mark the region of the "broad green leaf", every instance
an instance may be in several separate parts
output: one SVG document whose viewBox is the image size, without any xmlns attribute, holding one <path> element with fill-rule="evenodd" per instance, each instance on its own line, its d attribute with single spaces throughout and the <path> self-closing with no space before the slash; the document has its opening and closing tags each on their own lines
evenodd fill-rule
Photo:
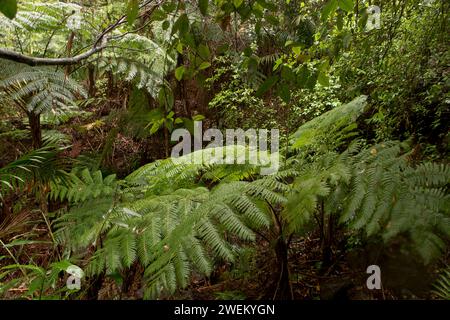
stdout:
<svg viewBox="0 0 450 320">
<path fill-rule="evenodd" d="M 304 88 L 306 85 L 307 81 L 311 75 L 311 74 L 307 66 L 303 65 L 299 71 L 297 73 L 297 84 L 300 88 Z"/>
<path fill-rule="evenodd" d="M 314 89 L 315 86 L 317 82 L 318 78 L 318 72 L 313 72 L 307 80 L 305 86 L 306 88 L 311 90 Z"/>
<path fill-rule="evenodd" d="M 328 75 L 324 72 L 319 72 L 318 79 L 317 79 L 319 84 L 325 87 L 329 86 L 329 79 Z"/>
<path fill-rule="evenodd" d="M 197 69 L 202 70 L 209 68 L 211 65 L 211 63 L 209 62 L 204 61 L 206 62 L 202 62 L 199 67 L 199 68 Z"/>
<path fill-rule="evenodd" d="M 0 0 L 0 12 L 1 12 L 7 17 L 12 20 L 15 16 L 17 12 L 17 1 L 15 0 Z"/>
<path fill-rule="evenodd" d="M 270 11 L 275 11 L 277 8 L 278 7 L 274 4 L 268 1 L 264 0 L 257 0 L 257 4 L 259 4 L 262 8 L 267 9 Z"/>
<path fill-rule="evenodd" d="M 352 12 L 355 6 L 355 5 L 353 0 L 339 0 L 339 8 L 347 12 Z"/>
<path fill-rule="evenodd" d="M 184 13 L 178 18 L 174 25 L 172 30 L 172 34 L 176 33 L 178 31 L 181 36 L 185 35 L 189 30 L 189 19 L 187 15 L 187 14 Z"/>
<path fill-rule="evenodd" d="M 204 116 L 200 114 L 196 115 L 195 114 L 192 118 L 193 121 L 201 121 L 205 119 L 205 116 Z"/>
<path fill-rule="evenodd" d="M 178 53 L 183 54 L 183 43 L 179 42 L 176 47 L 176 49 Z"/>
<path fill-rule="evenodd" d="M 234 7 L 237 8 L 238 8 L 242 5 L 243 1 L 244 0 L 233 0 Z"/>
<path fill-rule="evenodd" d="M 137 0 L 129 0 L 126 11 L 127 19 L 129 25 L 132 25 L 136 19 L 138 15 L 139 9 L 139 1 Z"/>
<path fill-rule="evenodd" d="M 166 20 L 165 20 L 162 25 L 162 29 L 165 30 L 167 30 L 170 26 L 170 22 Z"/>
<path fill-rule="evenodd" d="M 244 52 L 244 54 L 246 57 L 250 57 L 253 53 L 253 49 L 252 51 L 251 47 L 246 47 L 243 52 Z"/>
<path fill-rule="evenodd" d="M 185 67 L 183 66 L 179 66 L 181 67 L 176 68 L 175 73 L 175 77 L 178 81 L 182 81 L 180 80 L 182 79 L 185 72 Z"/>
<path fill-rule="evenodd" d="M 256 96 L 260 97 L 261 96 L 265 93 L 272 88 L 279 79 L 278 76 L 272 76 L 268 78 L 267 78 L 258 89 L 256 93 Z"/>
<path fill-rule="evenodd" d="M 270 24 L 275 25 L 279 25 L 279 21 L 278 18 L 273 15 L 266 15 L 265 18 Z"/>
<path fill-rule="evenodd" d="M 250 16 L 252 11 L 251 6 L 240 6 L 237 10 L 237 11 L 240 16 L 242 20 L 242 22 L 246 21 Z"/>
<path fill-rule="evenodd" d="M 282 79 L 286 80 L 287 82 L 291 82 L 295 81 L 295 75 L 291 68 L 285 65 L 284 65 L 281 70 L 281 75 Z"/>
<path fill-rule="evenodd" d="M 205 61 L 210 59 L 210 51 L 207 45 L 200 44 L 197 51 L 198 54 L 202 60 L 206 60 Z"/>
<path fill-rule="evenodd" d="M 150 130 L 150 134 L 152 135 L 156 133 L 160 128 L 163 123 L 163 121 L 155 121 L 152 126 Z"/>
<path fill-rule="evenodd" d="M 331 15 L 337 10 L 338 6 L 338 0 L 330 0 L 324 7 L 322 10 L 321 15 L 321 17 L 322 21 L 326 21 L 329 17 Z"/>
<path fill-rule="evenodd" d="M 273 71 L 276 71 L 283 62 L 282 58 L 280 58 L 276 60 L 275 63 L 274 68 L 273 66 Z"/>
</svg>

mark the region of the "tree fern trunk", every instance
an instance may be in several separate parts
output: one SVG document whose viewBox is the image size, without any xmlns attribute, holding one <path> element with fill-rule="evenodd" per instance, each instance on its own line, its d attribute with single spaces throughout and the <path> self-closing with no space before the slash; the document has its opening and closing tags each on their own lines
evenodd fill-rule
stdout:
<svg viewBox="0 0 450 320">
<path fill-rule="evenodd" d="M 95 70 L 94 66 L 90 65 L 88 68 L 88 91 L 89 97 L 94 97 L 96 93 L 96 89 L 95 80 L 96 82 L 95 75 Z"/>
<path fill-rule="evenodd" d="M 323 233 L 324 235 L 322 243 L 322 272 L 326 272 L 332 264 L 333 259 L 332 246 L 333 242 L 334 224 L 334 220 L 332 215 L 331 214 L 328 216 L 327 223 L 322 227 L 324 228 Z"/>
<path fill-rule="evenodd" d="M 33 149 L 37 149 L 41 147 L 42 147 L 42 134 L 40 122 L 40 114 L 36 114 L 33 112 L 29 112 L 28 114 L 28 118 L 31 132 L 32 144 Z"/>
<path fill-rule="evenodd" d="M 321 241 L 322 261 L 321 272 L 326 272 L 332 263 L 332 250 L 331 248 L 333 240 L 333 236 L 334 228 L 333 229 L 334 220 L 332 214 L 326 215 L 325 212 L 323 199 L 319 208 L 320 212 L 321 222 L 320 227 L 321 225 Z"/>
<path fill-rule="evenodd" d="M 277 270 L 275 280 L 275 290 L 273 296 L 273 300 L 292 300 L 293 298 L 292 290 L 289 277 L 288 260 L 288 246 L 285 241 L 281 236 L 276 242 L 275 247 L 276 258 L 277 266 Z"/>
</svg>

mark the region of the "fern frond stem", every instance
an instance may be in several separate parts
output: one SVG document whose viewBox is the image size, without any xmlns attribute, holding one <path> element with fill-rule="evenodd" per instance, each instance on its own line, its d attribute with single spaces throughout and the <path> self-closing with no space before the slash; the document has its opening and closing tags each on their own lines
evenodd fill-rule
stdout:
<svg viewBox="0 0 450 320">
<path fill-rule="evenodd" d="M 57 243 L 53 233 L 51 229 L 50 223 L 49 222 L 47 218 L 42 210 L 39 210 L 41 213 L 48 229 L 50 236 L 54 245 Z M 58 256 L 59 260 L 61 260 L 61 255 L 60 257 L 59 249 L 58 251 L 56 247 L 56 252 Z"/>
<path fill-rule="evenodd" d="M 112 213 L 114 208 L 116 204 L 116 197 L 114 197 L 113 202 L 110 209 L 107 213 L 103 222 L 95 238 L 96 247 L 98 247 L 98 243 L 97 242 L 99 238 L 100 240 L 100 247 L 102 247 L 101 236 L 101 234 L 106 223 L 107 219 L 108 216 Z M 116 187 L 116 190 L 115 195 L 117 195 L 117 191 L 119 187 Z"/>
<path fill-rule="evenodd" d="M 50 43 L 56 33 L 56 31 L 59 29 L 54 28 L 46 43 L 43 54 L 42 53 L 42 58 L 46 58 L 45 57 L 46 54 Z M 64 16 L 62 20 L 60 22 L 61 25 L 65 24 L 67 20 L 70 15 L 66 16 Z"/>
<path fill-rule="evenodd" d="M 283 230 L 283 226 L 281 221 L 277 214 L 276 214 L 275 210 L 271 204 L 267 202 L 270 208 L 271 213 L 274 218 L 279 230 L 279 235 L 282 235 Z"/>
<path fill-rule="evenodd" d="M 0 238 L 0 243 L 7 252 L 11 257 L 17 265 L 19 269 L 20 269 L 22 273 L 28 281 L 30 280 L 26 272 L 21 265 L 14 255 L 8 248 L 2 240 Z"/>
<path fill-rule="evenodd" d="M 252 230 L 252 231 L 260 236 L 266 241 L 269 243 L 270 243 L 270 241 L 263 233 L 258 231 L 259 230 Z"/>
</svg>

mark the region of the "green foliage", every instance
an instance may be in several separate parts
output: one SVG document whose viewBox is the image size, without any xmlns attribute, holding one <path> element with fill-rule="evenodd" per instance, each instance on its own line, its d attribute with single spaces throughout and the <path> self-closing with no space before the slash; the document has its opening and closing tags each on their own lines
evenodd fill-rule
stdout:
<svg viewBox="0 0 450 320">
<path fill-rule="evenodd" d="M 52 262 L 48 268 L 40 267 L 36 265 L 30 264 L 25 265 L 13 264 L 0 268 L 0 296 L 5 295 L 9 288 L 16 286 L 19 283 L 25 283 L 27 286 L 27 292 L 22 293 L 22 297 L 38 300 L 61 300 L 69 297 L 70 294 L 76 292 L 76 290 L 70 290 L 66 287 L 66 283 L 60 279 L 60 274 L 66 271 L 68 267 L 74 265 L 67 260 Z M 3 282 L 5 278 L 18 271 L 24 274 L 20 277 L 16 277 L 9 281 Z M 48 290 L 52 290 L 52 294 L 47 294 Z"/>
<path fill-rule="evenodd" d="M 50 184 L 51 190 L 49 195 L 51 199 L 63 201 L 67 199 L 71 203 L 75 204 L 100 197 L 110 196 L 115 193 L 116 183 L 116 175 L 113 174 L 103 178 L 101 171 L 96 171 L 92 173 L 86 168 L 82 170 L 74 169 L 65 180 L 65 185 L 58 181 Z"/>
<path fill-rule="evenodd" d="M 15 16 L 17 12 L 17 1 L 15 0 L 3 0 L 1 1 L 0 2 L 0 12 L 1 12 L 7 17 L 12 20 Z"/>
<path fill-rule="evenodd" d="M 363 230 L 368 237 L 381 237 L 387 243 L 401 235 L 406 235 L 411 242 L 406 246 L 417 252 L 427 264 L 442 251 L 449 236 L 449 198 L 447 186 L 450 179 L 450 172 L 448 166 L 429 163 L 424 163 L 414 167 L 409 163 L 408 156 L 403 150 L 408 145 L 396 143 L 384 143 L 363 150 L 357 153 L 354 145 L 341 155 L 325 154 L 318 157 L 311 163 L 299 162 L 299 174 L 296 178 L 284 214 L 292 230 L 299 231 L 310 222 L 317 210 L 322 210 L 329 215 L 338 215 L 341 223 L 350 230 Z"/>
<path fill-rule="evenodd" d="M 420 1 L 403 2 L 399 7 L 389 6 L 383 8 L 381 29 L 372 31 L 365 37 L 355 38 L 354 47 L 335 66 L 342 85 L 344 99 L 350 99 L 361 94 L 370 95 L 371 117 L 367 121 L 374 133 L 374 138 L 378 142 L 389 140 L 404 140 L 413 136 L 416 142 L 431 146 L 424 153 L 429 157 L 437 158 L 440 154 L 443 160 L 448 150 L 448 116 L 445 110 L 448 110 L 448 74 L 444 71 L 449 60 L 448 47 L 444 43 L 444 34 L 448 32 L 448 5 L 443 1 L 435 1 L 426 5 Z"/>
<path fill-rule="evenodd" d="M 109 71 L 125 80 L 134 83 L 138 89 L 146 89 L 156 99 L 161 86 L 165 85 L 163 80 L 165 75 L 175 68 L 176 53 L 170 49 L 170 34 L 162 29 L 161 23 L 155 22 L 153 27 L 160 37 L 152 39 L 142 35 L 124 32 L 122 35 L 118 35 L 117 40 L 112 40 L 111 44 L 115 48 L 114 52 L 106 52 L 100 60 L 98 67 L 103 72 Z"/>
<path fill-rule="evenodd" d="M 445 248 L 445 242 L 449 235 L 449 199 L 447 186 L 450 179 L 450 168 L 444 165 L 425 163 L 412 167 L 408 162 L 407 154 L 401 154 L 401 145 L 385 143 L 363 151 L 355 158 L 354 171 L 351 187 L 351 194 L 341 216 L 341 222 L 347 222 L 351 229 L 364 230 L 368 236 L 381 235 L 384 241 L 388 241 L 401 234 L 407 233 L 412 242 L 412 246 L 428 264 L 436 256 Z"/>
<path fill-rule="evenodd" d="M 32 257 L 27 265 L 21 246 L 28 242 L 17 234 L 35 212 L 42 212 L 50 236 L 58 245 L 58 254 L 78 259 L 90 276 L 127 274 L 134 269 L 142 270 L 145 298 L 175 298 L 178 289 L 188 287 L 193 275 L 210 275 L 218 263 L 231 265 L 233 269 L 219 275 L 223 278 L 250 278 L 255 267 L 256 233 L 271 245 L 285 245 L 286 257 L 277 257 L 284 265 L 292 238 L 320 234 L 322 254 L 328 245 L 350 250 L 370 242 L 408 252 L 429 264 L 448 248 L 450 215 L 448 149 L 448 83 L 448 2 L 436 1 L 383 2 L 381 29 L 364 30 L 369 17 L 366 8 L 373 2 L 346 0 L 308 1 L 241 0 L 197 1 L 84 1 L 76 3 L 21 1 L 16 15 L 16 1 L 0 0 L 0 31 L 3 48 L 37 58 L 74 56 L 102 44 L 107 47 L 76 65 L 60 67 L 31 67 L 0 59 L 0 131 L 1 147 L 0 190 L 0 215 L 7 217 L 0 225 L 0 238 L 15 238 L 2 246 L 1 263 L 14 259 L 14 264 L 0 269 L 0 293 L 5 294 L 10 287 L 27 285 L 26 298 L 68 298 L 60 278 L 69 261 L 37 265 Z M 281 170 L 270 176 L 261 176 L 262 165 L 220 164 L 228 152 L 247 157 L 251 150 L 241 146 L 203 150 L 179 157 L 145 163 L 158 157 L 159 130 L 163 129 L 165 152 L 169 154 L 168 133 L 182 125 L 192 132 L 193 121 L 205 119 L 198 113 L 207 114 L 205 127 L 281 129 L 282 135 L 293 132 L 280 157 Z M 121 180 L 101 167 L 105 159 L 114 163 L 132 145 L 131 168 L 138 162 L 145 164 Z M 24 115 L 40 115 L 32 125 L 42 127 L 46 147 L 27 153 Z M 447 269 L 435 285 L 435 295 L 448 300 L 449 275 Z M 244 292 L 225 290 L 215 296 L 227 299 L 245 299 Z M 65 156 L 81 153 L 77 160 L 69 164 Z M 343 234 L 350 239 L 343 245 L 334 240 Z M 42 132 L 34 127 L 33 146 Z M 77 100 L 87 97 L 83 85 L 89 87 L 90 99 Z M 51 213 L 52 221 L 46 219 L 47 210 L 59 209 Z M 78 143 L 62 154 L 73 139 Z M 328 274 L 339 269 L 334 261 Z"/>
<path fill-rule="evenodd" d="M 0 88 L 7 94 L 4 99 L 15 102 L 19 106 L 23 107 L 26 111 L 38 114 L 46 112 L 56 114 L 70 111 L 76 107 L 75 101 L 77 96 L 86 97 L 84 89 L 75 81 L 65 76 L 64 73 L 56 71 L 52 68 L 40 67 L 29 67 L 0 60 L 4 72 L 0 84 Z"/>
<path fill-rule="evenodd" d="M 149 165 L 140 169 L 128 177 L 127 181 L 130 187 L 122 189 L 122 201 L 116 202 L 117 195 L 88 200 L 74 207 L 59 219 L 57 237 L 66 245 L 77 251 L 102 238 L 102 245 L 95 253 L 90 262 L 88 269 L 89 274 L 98 274 L 105 270 L 109 274 L 128 268 L 137 261 L 145 267 L 146 297 L 156 297 L 165 292 L 173 295 L 176 288 L 187 286 L 191 271 L 195 270 L 203 274 L 209 274 L 215 259 L 233 260 L 235 253 L 231 245 L 226 239 L 231 235 L 245 241 L 254 240 L 255 236 L 251 228 L 258 229 L 270 226 L 269 210 L 264 203 L 278 204 L 285 199 L 274 191 L 280 186 L 274 181 L 243 182 L 235 177 L 232 181 L 220 183 L 210 190 L 201 186 L 196 187 L 194 181 L 201 171 L 204 177 L 217 172 L 221 165 L 211 166 L 184 164 L 168 159 L 161 162 Z M 77 197 L 70 196 L 70 191 L 66 193 L 72 202 L 82 199 L 88 199 L 92 191 L 86 181 L 90 182 L 96 191 L 101 189 L 85 169 L 83 181 L 79 181 L 72 190 L 78 190 Z M 229 166 L 229 174 L 222 173 L 221 177 L 232 176 L 232 170 L 241 171 Z M 183 188 L 187 181 L 191 181 L 189 189 Z"/>
<path fill-rule="evenodd" d="M 206 81 L 210 88 L 217 86 L 218 83 L 222 83 L 220 90 L 208 104 L 209 108 L 219 111 L 221 125 L 226 128 L 241 128 L 245 129 L 257 127 L 264 128 L 271 128 L 275 125 L 276 111 L 268 106 L 265 105 L 263 100 L 257 96 L 255 90 L 247 85 L 243 80 L 242 71 L 235 65 L 231 63 L 232 61 L 230 57 L 219 57 L 216 62 L 218 65 L 214 75 Z"/>
<path fill-rule="evenodd" d="M 285 106 L 285 107 L 289 109 L 289 123 L 288 127 L 295 129 L 299 127 L 303 124 L 324 113 L 341 105 L 338 95 L 341 87 L 337 80 L 331 77 L 330 81 L 330 85 L 326 87 L 321 86 L 317 86 L 314 90 L 302 89 L 292 93 L 291 103 Z"/>
<path fill-rule="evenodd" d="M 331 147 L 335 148 L 346 142 L 350 138 L 356 135 L 355 131 L 357 128 L 355 123 L 357 119 L 363 112 L 366 105 L 367 96 L 362 96 L 349 103 L 335 108 L 317 117 L 303 125 L 292 135 L 291 140 L 292 147 L 295 149 L 311 147 L 321 147 L 326 149 Z"/>
<path fill-rule="evenodd" d="M 130 0 L 128 1 L 127 10 L 127 20 L 129 25 L 132 25 L 137 17 L 137 16 L 139 12 L 139 2 L 136 0 Z"/>
<path fill-rule="evenodd" d="M 39 188 L 55 181 L 55 180 L 64 181 L 66 177 L 64 170 L 65 166 L 64 159 L 58 159 L 57 155 L 61 150 L 61 148 L 54 145 L 48 145 L 40 149 L 34 150 L 24 155 L 18 159 L 1 168 L 0 169 L 0 200 L 2 200 L 5 194 L 7 194 L 12 191 L 18 191 L 24 189 L 32 190 L 36 188 Z"/>
<path fill-rule="evenodd" d="M 444 300 L 450 300 L 450 272 L 447 268 L 447 270 L 443 270 L 443 271 L 439 278 L 436 282 L 434 286 L 435 288 L 434 293 L 440 298 Z"/>
</svg>

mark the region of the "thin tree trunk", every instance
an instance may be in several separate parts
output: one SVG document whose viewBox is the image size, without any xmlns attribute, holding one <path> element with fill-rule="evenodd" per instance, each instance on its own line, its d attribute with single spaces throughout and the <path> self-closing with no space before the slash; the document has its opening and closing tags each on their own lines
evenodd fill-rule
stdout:
<svg viewBox="0 0 450 320">
<path fill-rule="evenodd" d="M 95 70 L 94 66 L 90 65 L 88 68 L 88 92 L 90 97 L 94 97 L 96 93 L 95 78 Z"/>
<path fill-rule="evenodd" d="M 170 151 L 169 148 L 169 131 L 167 127 L 164 127 L 163 132 L 164 130 L 164 139 L 165 155 L 166 158 L 169 158 Z"/>
<path fill-rule="evenodd" d="M 68 39 L 66 48 L 67 52 L 67 56 L 70 57 L 71 55 L 73 44 L 74 39 L 75 35 L 75 32 L 72 31 L 70 34 Z M 65 75 L 68 76 L 71 72 L 72 68 L 71 65 L 67 65 L 65 69 Z"/>
<path fill-rule="evenodd" d="M 40 114 L 37 114 L 33 112 L 29 112 L 28 114 L 28 118 L 31 132 L 32 144 L 33 149 L 38 149 L 42 147 L 42 134 L 40 122 Z"/>
<path fill-rule="evenodd" d="M 331 250 L 334 229 L 333 228 L 334 223 L 333 218 L 331 214 L 326 217 L 323 200 L 320 205 L 321 227 L 321 242 L 322 260 L 322 264 L 321 271 L 327 271 L 332 261 L 332 248 Z"/>
</svg>

